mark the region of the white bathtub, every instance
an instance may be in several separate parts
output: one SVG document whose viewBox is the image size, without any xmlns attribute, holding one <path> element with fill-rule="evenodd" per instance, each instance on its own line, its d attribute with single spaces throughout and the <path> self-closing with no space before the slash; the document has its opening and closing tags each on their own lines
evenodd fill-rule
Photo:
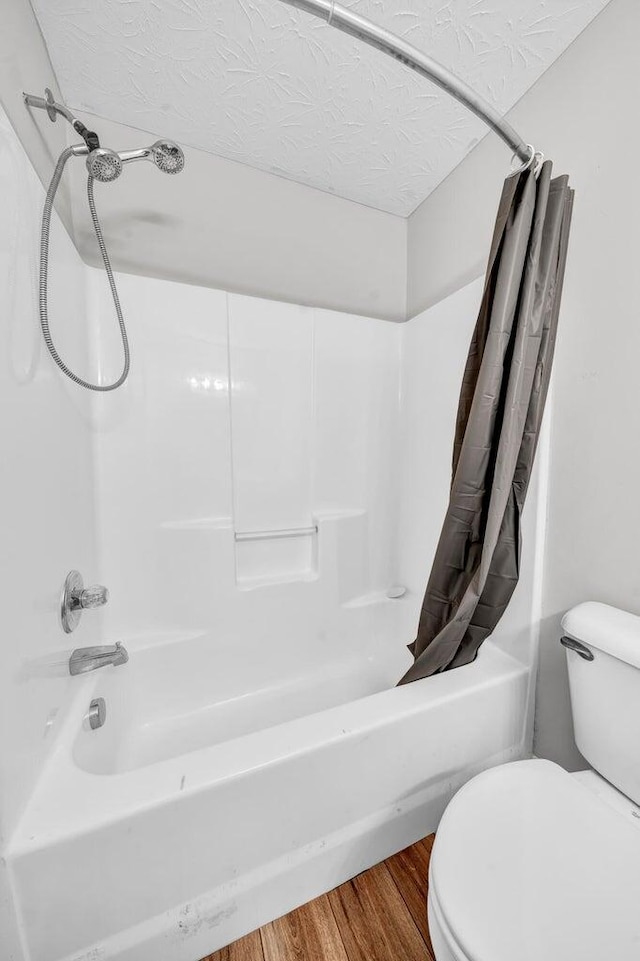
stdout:
<svg viewBox="0 0 640 961">
<path fill-rule="evenodd" d="M 266 645 L 249 653 L 236 643 L 221 644 L 204 635 L 177 639 L 129 640 L 130 663 L 77 678 L 76 694 L 60 725 L 55 748 L 8 853 L 11 877 L 30 961 L 194 961 L 330 888 L 433 830 L 452 792 L 480 769 L 526 755 L 526 722 L 529 669 L 487 641 L 474 665 L 400 688 L 392 687 L 410 658 L 399 642 L 403 603 L 383 602 L 343 612 L 340 631 L 279 645 L 277 657 Z M 83 720 L 92 697 L 104 696 L 108 712 L 105 727 L 92 732 Z"/>
</svg>

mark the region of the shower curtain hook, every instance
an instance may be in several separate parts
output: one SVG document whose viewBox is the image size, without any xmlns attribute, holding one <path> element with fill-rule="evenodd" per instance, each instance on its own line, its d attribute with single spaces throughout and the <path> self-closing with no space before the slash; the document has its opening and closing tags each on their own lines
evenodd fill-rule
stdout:
<svg viewBox="0 0 640 961">
<path fill-rule="evenodd" d="M 535 150 L 534 146 L 530 144 L 525 144 L 530 150 L 530 156 L 522 165 L 517 168 L 512 170 L 510 175 L 518 174 L 532 168 L 535 177 L 537 178 L 544 162 L 544 154 L 540 151 Z M 512 164 L 517 155 L 514 153 L 512 157 Z"/>
<path fill-rule="evenodd" d="M 335 0 L 331 0 L 331 3 L 329 12 L 326 23 L 331 26 L 335 11 Z"/>
<path fill-rule="evenodd" d="M 544 153 L 540 151 L 536 151 L 534 155 L 534 176 L 538 177 L 543 165 L 544 161 Z"/>
<path fill-rule="evenodd" d="M 518 158 L 516 152 L 512 156 L 511 161 L 512 171 L 511 169 L 511 175 L 521 173 L 529 169 L 534 164 L 537 154 L 533 145 L 531 144 L 526 144 L 526 146 L 530 152 L 529 158 L 518 167 L 513 170 L 513 161 Z"/>
</svg>

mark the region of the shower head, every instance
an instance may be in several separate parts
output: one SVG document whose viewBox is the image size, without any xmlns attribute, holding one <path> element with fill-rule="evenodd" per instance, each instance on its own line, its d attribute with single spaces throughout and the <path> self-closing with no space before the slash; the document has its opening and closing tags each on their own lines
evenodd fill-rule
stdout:
<svg viewBox="0 0 640 961">
<path fill-rule="evenodd" d="M 102 183 L 108 183 L 116 179 L 121 175 L 123 167 L 123 161 L 118 153 L 108 148 L 98 148 L 91 151 L 88 155 L 86 161 L 87 170 L 92 177 Z"/>
<path fill-rule="evenodd" d="M 172 174 L 180 173 L 184 169 L 185 160 L 183 151 L 177 144 L 169 140 L 159 140 L 152 145 L 150 149 L 151 157 L 159 170 L 165 173 Z"/>
<path fill-rule="evenodd" d="M 182 149 L 175 142 L 165 139 L 157 141 L 149 147 L 135 150 L 116 152 L 107 148 L 99 148 L 91 151 L 87 157 L 86 164 L 89 174 L 95 179 L 106 184 L 118 178 L 122 172 L 125 163 L 138 160 L 148 160 L 153 162 L 160 171 L 170 174 L 180 173 L 184 167 L 185 161 Z"/>
</svg>

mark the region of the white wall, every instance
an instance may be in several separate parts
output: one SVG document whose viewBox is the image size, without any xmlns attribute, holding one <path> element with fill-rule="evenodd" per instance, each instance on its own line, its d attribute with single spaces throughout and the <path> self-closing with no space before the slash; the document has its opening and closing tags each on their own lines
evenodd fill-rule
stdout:
<svg viewBox="0 0 640 961">
<path fill-rule="evenodd" d="M 3 215 L 0 236 L 0 333 L 2 361 L 0 368 L 0 448 L 2 452 L 2 496 L 0 500 L 0 604 L 4 613 L 0 652 L 0 927 L 10 945 L 11 919 L 3 888 L 5 867 L 1 855 L 49 752 L 63 706 L 74 683 L 68 672 L 68 658 L 73 646 L 93 643 L 99 635 L 100 615 L 87 615 L 73 637 L 64 635 L 58 621 L 59 596 L 66 573 L 76 567 L 92 581 L 99 578 L 94 531 L 93 490 L 88 395 L 63 378 L 54 368 L 42 342 L 37 313 L 37 253 L 43 190 L 7 119 L 0 108 L 0 206 Z M 84 268 L 57 217 L 51 229 L 51 329 L 64 357 L 80 369 L 87 369 L 84 281 Z"/>
<path fill-rule="evenodd" d="M 318 616 L 327 618 L 342 604 L 387 589 L 393 577 L 391 552 L 399 394 L 401 325 L 131 275 L 116 275 L 132 345 L 131 379 L 117 393 L 93 397 L 101 564 L 113 598 L 106 613 L 109 636 L 123 638 L 139 633 L 157 637 L 200 629 L 241 640 L 277 634 L 276 624 L 307 619 L 306 636 L 317 630 Z M 93 309 L 105 376 L 116 373 L 119 354 L 117 331 L 103 273 L 90 268 Z M 236 542 L 233 535 L 317 526 L 318 534 Z"/>
<path fill-rule="evenodd" d="M 637 316 L 640 189 L 628 165 L 640 142 L 635 122 L 640 75 L 637 40 L 640 29 L 640 6 L 632 0 L 613 0 L 515 108 L 508 119 L 553 160 L 557 172 L 569 172 L 576 196 L 553 379 L 552 446 L 548 527 L 543 604 L 543 628 L 537 711 L 536 752 L 573 768 L 584 765 L 574 745 L 564 656 L 559 644 L 560 618 L 564 610 L 585 599 L 597 599 L 640 613 L 640 581 L 637 569 L 635 532 L 640 526 L 640 504 L 634 493 L 640 483 L 640 457 L 636 452 L 636 412 L 640 405 L 637 364 L 640 353 L 640 327 Z M 416 212 L 409 223 L 409 308 L 412 313 L 436 301 L 484 268 L 502 176 L 509 160 L 497 139 L 488 137 Z"/>
</svg>

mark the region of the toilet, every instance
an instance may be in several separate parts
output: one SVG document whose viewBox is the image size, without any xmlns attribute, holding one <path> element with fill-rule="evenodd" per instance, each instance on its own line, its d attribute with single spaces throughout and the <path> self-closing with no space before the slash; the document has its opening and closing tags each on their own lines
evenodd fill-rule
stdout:
<svg viewBox="0 0 640 961">
<path fill-rule="evenodd" d="M 437 833 L 430 866 L 428 906 L 429 925 L 436 961 L 640 961 L 640 618 L 600 603 L 585 603 L 571 610 L 563 620 L 576 744 L 594 770 L 570 774 L 553 762 L 535 759 L 510 763 L 488 770 L 469 781 L 449 803 Z"/>
</svg>

